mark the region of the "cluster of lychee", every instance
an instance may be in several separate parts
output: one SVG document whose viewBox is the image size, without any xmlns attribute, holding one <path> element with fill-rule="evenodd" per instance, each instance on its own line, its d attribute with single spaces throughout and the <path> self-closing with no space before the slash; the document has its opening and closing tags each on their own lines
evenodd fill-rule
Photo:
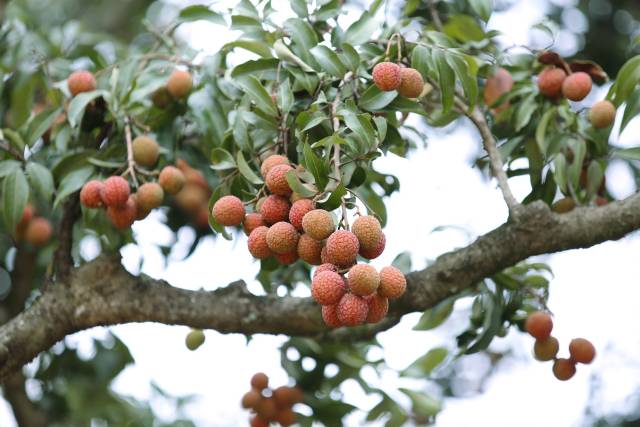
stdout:
<svg viewBox="0 0 640 427">
<path fill-rule="evenodd" d="M 209 200 L 212 193 L 212 190 L 207 180 L 202 172 L 192 167 L 184 159 L 178 159 L 176 163 L 177 168 L 173 168 L 170 176 L 165 172 L 165 182 L 174 182 L 178 173 L 181 173 L 183 185 L 179 191 L 175 193 L 175 201 L 177 205 L 189 215 L 198 227 L 205 228 L 209 226 Z M 160 180 L 161 186 L 163 177 L 161 171 Z"/>
<path fill-rule="evenodd" d="M 183 99 L 189 95 L 193 87 L 193 79 L 191 73 L 185 70 L 175 69 L 169 76 L 165 85 L 159 88 L 152 94 L 151 98 L 154 105 L 160 109 L 164 109 L 168 107 L 173 100 L 178 100 Z"/>
<path fill-rule="evenodd" d="M 550 314 L 546 312 L 539 311 L 530 314 L 527 318 L 525 324 L 525 328 L 528 333 L 536 339 L 534 346 L 534 355 L 538 361 L 554 361 L 552 370 L 554 375 L 558 380 L 565 381 L 570 379 L 576 374 L 576 363 L 588 364 L 592 362 L 596 353 L 595 348 L 591 342 L 583 338 L 576 338 L 572 340 L 569 345 L 569 358 L 558 358 L 559 342 L 555 337 L 551 336 L 551 332 L 553 328 L 553 321 Z"/>
<path fill-rule="evenodd" d="M 24 209 L 21 218 L 16 227 L 16 239 L 25 241 L 36 247 L 42 247 L 51 239 L 52 233 L 52 227 L 50 222 L 47 218 L 36 216 L 34 214 L 34 209 L 31 204 L 27 204 Z"/>
<path fill-rule="evenodd" d="M 293 405 L 302 401 L 303 395 L 302 391 L 297 387 L 280 386 L 280 387 L 273 389 L 268 388 L 269 377 L 263 373 L 256 373 L 251 379 L 251 390 L 242 397 L 241 404 L 243 408 L 251 410 L 255 413 L 250 420 L 250 427 L 268 427 L 270 423 L 277 423 L 283 426 L 290 426 L 296 423 L 296 414 L 292 409 Z"/>
<path fill-rule="evenodd" d="M 415 98 L 420 96 L 424 88 L 424 81 L 420 72 L 413 68 L 404 67 L 394 63 L 386 61 L 375 65 L 372 72 L 373 83 L 382 91 L 393 91 L 397 90 L 400 95 L 410 98 Z"/>
</svg>

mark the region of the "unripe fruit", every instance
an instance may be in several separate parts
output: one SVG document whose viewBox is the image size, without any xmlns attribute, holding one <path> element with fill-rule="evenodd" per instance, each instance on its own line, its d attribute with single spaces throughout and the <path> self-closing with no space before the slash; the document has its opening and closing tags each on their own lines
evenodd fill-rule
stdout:
<svg viewBox="0 0 640 427">
<path fill-rule="evenodd" d="M 538 340 L 544 340 L 548 338 L 553 328 L 553 322 L 551 317 L 549 313 L 539 311 L 529 314 L 525 322 L 525 330 L 532 336 Z"/>
<path fill-rule="evenodd" d="M 191 74 L 187 71 L 181 70 L 174 70 L 168 79 L 166 87 L 169 93 L 175 98 L 182 98 L 188 95 L 192 89 L 193 83 Z"/>
<path fill-rule="evenodd" d="M 119 207 L 125 205 L 129 198 L 130 192 L 130 188 L 127 180 L 119 176 L 111 176 L 104 181 L 101 193 L 100 193 L 102 201 L 106 207 Z"/>
<path fill-rule="evenodd" d="M 575 72 L 568 76 L 564 81 L 562 85 L 562 94 L 567 98 L 573 101 L 579 101 L 585 98 L 591 90 L 592 86 L 592 79 L 586 72 Z"/>
<path fill-rule="evenodd" d="M 138 165 L 146 167 L 151 167 L 155 165 L 159 156 L 159 147 L 157 142 L 153 139 L 145 135 L 140 135 L 135 138 L 132 143 L 133 158 Z"/>
<path fill-rule="evenodd" d="M 271 226 L 268 231 L 266 237 L 267 243 L 271 251 L 277 254 L 287 254 L 296 251 L 299 238 L 299 235 L 293 226 L 287 222 L 281 221 Z"/>
<path fill-rule="evenodd" d="M 251 379 L 250 382 L 252 388 L 257 391 L 261 391 L 268 387 L 268 383 L 269 379 L 267 375 L 261 372 L 257 372 L 259 373 L 254 374 Z"/>
<path fill-rule="evenodd" d="M 420 72 L 415 69 L 411 68 L 400 68 L 401 83 L 398 89 L 399 94 L 405 97 L 412 98 L 417 98 L 422 92 L 424 88 L 424 81 Z"/>
<path fill-rule="evenodd" d="M 181 191 L 176 194 L 176 203 L 183 209 L 188 212 L 193 213 L 197 212 L 201 206 L 207 204 L 208 198 L 207 192 L 200 186 L 193 184 L 186 184 Z"/>
<path fill-rule="evenodd" d="M 156 107 L 163 110 L 167 108 L 171 104 L 172 98 L 166 87 L 167 86 L 163 86 L 154 91 L 151 97 L 152 102 L 154 105 Z"/>
<path fill-rule="evenodd" d="M 345 230 L 338 230 L 330 235 L 327 240 L 326 245 L 327 257 L 336 265 L 340 267 L 347 267 L 353 265 L 356 261 L 357 256 L 359 249 L 359 243 L 357 237 L 352 232 Z"/>
<path fill-rule="evenodd" d="M 35 217 L 30 220 L 26 228 L 25 235 L 25 240 L 34 246 L 39 247 L 43 246 L 50 240 L 52 233 L 52 227 L 49 221 L 45 218 L 39 217 Z"/>
<path fill-rule="evenodd" d="M 576 204 L 574 199 L 570 197 L 566 197 L 557 201 L 553 204 L 551 208 L 553 212 L 560 213 L 566 213 L 571 211 L 575 208 Z"/>
<path fill-rule="evenodd" d="M 373 266 L 366 264 L 357 264 L 350 269 L 348 275 L 348 282 L 349 288 L 354 295 L 366 296 L 375 293 L 380 283 L 380 276 Z"/>
<path fill-rule="evenodd" d="M 595 128 L 604 128 L 608 127 L 612 125 L 615 119 L 616 111 L 615 106 L 610 101 L 606 100 L 602 100 L 594 103 L 589 112 L 588 116 L 591 123 Z"/>
<path fill-rule="evenodd" d="M 285 197 L 276 195 L 269 195 L 262 203 L 259 210 L 265 222 L 270 225 L 278 222 L 287 220 L 290 208 L 290 203 Z"/>
<path fill-rule="evenodd" d="M 329 263 L 323 263 L 317 267 L 313 275 L 313 279 L 314 278 L 319 274 L 324 271 L 327 271 L 338 272 L 338 268 L 334 265 Z"/>
<path fill-rule="evenodd" d="M 560 358 L 556 359 L 553 365 L 553 373 L 558 380 L 563 381 L 569 380 L 576 372 L 576 368 L 574 362 L 568 359 Z"/>
<path fill-rule="evenodd" d="M 114 226 L 121 229 L 128 228 L 132 225 L 136 218 L 138 213 L 137 210 L 137 206 L 134 198 L 130 196 L 123 206 L 108 206 L 106 212 L 108 217 Z"/>
<path fill-rule="evenodd" d="M 254 258 L 260 259 L 264 259 L 272 255 L 272 253 L 268 246 L 266 238 L 269 229 L 265 226 L 259 226 L 253 230 L 249 236 L 248 243 L 248 249 L 251 254 Z"/>
<path fill-rule="evenodd" d="M 291 165 L 287 157 L 282 155 L 275 154 L 268 157 L 262 162 L 261 167 L 261 172 L 262 176 L 266 179 L 268 173 L 274 166 L 279 165 Z"/>
<path fill-rule="evenodd" d="M 103 205 L 102 204 L 101 193 L 103 189 L 103 182 L 96 180 L 91 180 L 84 185 L 81 190 L 80 195 L 80 201 L 82 205 L 88 208 L 97 208 Z"/>
<path fill-rule="evenodd" d="M 139 205 L 138 200 L 138 193 L 132 193 L 130 197 L 134 200 L 136 207 L 136 215 L 135 220 L 141 220 L 147 217 L 150 212 L 150 210 L 146 209 L 144 209 Z"/>
<path fill-rule="evenodd" d="M 352 231 L 358 239 L 360 248 L 369 249 L 375 249 L 379 242 L 382 234 L 382 231 L 380 223 L 375 217 L 367 215 L 358 217 L 354 222 L 352 227 Z"/>
<path fill-rule="evenodd" d="M 337 315 L 337 304 L 333 305 L 328 305 L 322 306 L 322 318 L 326 325 L 330 327 L 335 328 L 343 326 Z"/>
<path fill-rule="evenodd" d="M 332 215 L 328 212 L 322 209 L 314 209 L 305 214 L 302 219 L 302 227 L 305 233 L 316 240 L 323 240 L 330 236 L 335 231 L 335 226 Z"/>
<path fill-rule="evenodd" d="M 391 266 L 387 266 L 380 270 L 380 284 L 378 288 L 378 294 L 386 297 L 390 299 L 395 299 L 401 296 L 406 291 L 406 279 L 403 273 L 395 267 Z"/>
<path fill-rule="evenodd" d="M 289 196 L 292 191 L 286 179 L 286 173 L 294 169 L 291 166 L 283 164 L 279 165 L 276 165 L 271 168 L 268 173 L 265 181 L 268 189 L 273 194 L 285 196 Z"/>
<path fill-rule="evenodd" d="M 226 226 L 234 226 L 239 225 L 243 222 L 245 214 L 245 209 L 243 203 L 238 197 L 230 195 L 222 197 L 215 202 L 212 211 L 213 218 L 220 224 Z"/>
<path fill-rule="evenodd" d="M 264 397 L 256 390 L 251 390 L 242 397 L 241 402 L 241 406 L 246 409 L 255 409 L 259 403 Z"/>
<path fill-rule="evenodd" d="M 166 166 L 161 170 L 158 181 L 160 185 L 166 193 L 174 195 L 181 191 L 185 184 L 185 177 L 181 170 L 173 166 Z"/>
<path fill-rule="evenodd" d="M 136 200 L 138 207 L 144 211 L 149 211 L 158 207 L 161 205 L 164 197 L 164 192 L 162 188 L 158 183 L 153 182 L 149 182 L 144 184 L 139 187 L 136 193 Z"/>
<path fill-rule="evenodd" d="M 298 260 L 298 255 L 296 251 L 293 252 L 284 254 L 274 254 L 274 256 L 279 263 L 283 265 L 288 265 L 292 264 L 296 261 Z"/>
<path fill-rule="evenodd" d="M 312 238 L 306 234 L 302 234 L 298 240 L 297 251 L 298 256 L 304 261 L 312 265 L 321 265 L 321 252 L 323 247 L 323 243 Z"/>
<path fill-rule="evenodd" d="M 192 329 L 187 335 L 185 341 L 186 346 L 189 350 L 194 351 L 202 345 L 205 341 L 205 336 L 202 330 L 196 329 Z"/>
<path fill-rule="evenodd" d="M 538 86 L 540 93 L 549 98 L 556 98 L 561 94 L 563 83 L 566 77 L 566 73 L 563 69 L 550 67 L 544 69 L 538 76 Z"/>
<path fill-rule="evenodd" d="M 68 89 L 73 97 L 80 93 L 92 91 L 96 89 L 97 85 L 96 79 L 92 73 L 88 71 L 81 70 L 79 71 L 75 71 L 71 73 L 67 80 Z"/>
<path fill-rule="evenodd" d="M 250 427 L 269 427 L 269 422 L 261 418 L 257 415 L 256 415 L 250 419 Z"/>
<path fill-rule="evenodd" d="M 375 247 L 371 249 L 360 248 L 359 253 L 364 258 L 369 260 L 374 259 L 380 256 L 383 252 L 385 248 L 386 244 L 386 238 L 383 232 L 381 236 Z"/>
<path fill-rule="evenodd" d="M 537 360 L 546 361 L 553 360 L 556 356 L 559 350 L 559 345 L 558 340 L 554 337 L 550 336 L 546 339 L 542 340 L 536 340 L 534 346 L 534 354 Z"/>
<path fill-rule="evenodd" d="M 364 298 L 347 292 L 341 299 L 337 306 L 337 317 L 342 324 L 346 326 L 354 326 L 362 324 L 366 321 L 368 313 L 368 305 Z"/>
<path fill-rule="evenodd" d="M 591 342 L 583 338 L 576 338 L 571 341 L 569 345 L 570 359 L 575 362 L 586 364 L 591 363 L 595 357 L 595 348 Z"/>
<path fill-rule="evenodd" d="M 298 231 L 302 232 L 303 230 L 302 221 L 304 216 L 309 212 L 314 209 L 312 200 L 308 199 L 300 199 L 293 203 L 289 212 L 289 221 Z"/>
<path fill-rule="evenodd" d="M 497 68 L 495 74 L 487 78 L 483 93 L 485 105 L 492 106 L 505 94 L 511 91 L 513 87 L 513 79 L 510 73 L 505 68 Z M 502 102 L 501 105 L 495 107 L 495 111 L 500 111 L 503 109 L 508 107 L 508 103 Z"/>
<path fill-rule="evenodd" d="M 343 278 L 337 273 L 329 271 L 324 271 L 314 277 L 311 288 L 312 298 L 321 305 L 333 305 L 338 303 L 346 293 Z"/>
<path fill-rule="evenodd" d="M 383 319 L 384 319 L 388 311 L 389 303 L 387 298 L 374 294 L 369 296 L 365 297 L 365 299 L 368 305 L 368 313 L 366 321 L 368 323 L 377 323 Z"/>
<path fill-rule="evenodd" d="M 282 426 L 287 427 L 295 424 L 296 420 L 296 414 L 289 408 L 284 408 L 278 412 L 274 418 L 274 420 Z"/>
<path fill-rule="evenodd" d="M 401 68 L 396 64 L 389 62 L 380 62 L 373 68 L 372 75 L 374 84 L 382 91 L 392 91 L 398 89 L 401 83 Z"/>
<path fill-rule="evenodd" d="M 263 219 L 261 214 L 253 212 L 255 213 L 250 213 L 245 216 L 243 223 L 243 228 L 245 235 L 249 236 L 254 229 L 260 226 L 264 226 L 266 224 Z"/>
</svg>

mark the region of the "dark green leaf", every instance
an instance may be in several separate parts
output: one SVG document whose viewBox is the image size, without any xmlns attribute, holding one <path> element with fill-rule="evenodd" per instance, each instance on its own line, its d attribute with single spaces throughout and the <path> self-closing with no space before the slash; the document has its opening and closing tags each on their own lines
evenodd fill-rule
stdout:
<svg viewBox="0 0 640 427">
<path fill-rule="evenodd" d="M 363 109 L 369 111 L 376 111 L 382 109 L 391 103 L 398 95 L 396 91 L 391 91 L 387 92 L 379 90 L 376 85 L 371 85 L 362 95 L 358 101 L 358 105 Z"/>
<path fill-rule="evenodd" d="M 379 24 L 372 16 L 367 13 L 364 13 L 359 20 L 355 21 L 346 31 L 344 35 L 344 42 L 354 45 L 360 45 L 370 40 L 373 33 L 379 28 Z"/>
<path fill-rule="evenodd" d="M 4 177 L 2 189 L 2 209 L 4 222 L 7 230 L 14 231 L 23 214 L 24 209 L 28 201 L 29 195 L 29 186 L 25 175 L 22 169 L 18 168 Z"/>
<path fill-rule="evenodd" d="M 347 193 L 346 189 L 342 183 L 340 183 L 335 190 L 333 190 L 329 198 L 324 202 L 319 204 L 320 207 L 328 211 L 331 211 L 341 206 L 342 199 Z"/>
<path fill-rule="evenodd" d="M 455 87 L 455 76 L 453 71 L 449 65 L 446 58 L 446 54 L 439 50 L 433 50 L 433 57 L 438 73 L 438 81 L 440 88 L 442 99 L 443 110 L 446 114 L 453 107 Z"/>
<path fill-rule="evenodd" d="M 252 40 L 235 40 L 237 41 L 230 42 L 224 45 L 223 48 L 224 49 L 242 48 L 261 56 L 265 58 L 272 58 L 273 56 L 269 47 L 266 43 L 260 41 Z"/>
<path fill-rule="evenodd" d="M 426 310 L 422 315 L 418 323 L 414 326 L 413 330 L 429 330 L 435 328 L 444 322 L 449 317 L 453 310 L 455 302 L 455 299 L 448 298 L 430 309 Z"/>
<path fill-rule="evenodd" d="M 237 83 L 244 89 L 246 93 L 256 105 L 259 108 L 266 113 L 274 117 L 278 116 L 278 112 L 270 95 L 259 80 L 253 76 L 250 76 L 242 78 Z"/>
<path fill-rule="evenodd" d="M 425 354 L 416 360 L 409 366 L 400 372 L 400 376 L 405 376 L 424 379 L 430 375 L 432 371 L 444 361 L 449 353 L 447 349 L 442 347 L 438 347 L 430 350 Z"/>
<path fill-rule="evenodd" d="M 469 0 L 470 5 L 473 9 L 483 21 L 488 22 L 492 12 L 493 8 L 493 0 Z"/>
<path fill-rule="evenodd" d="M 319 45 L 310 50 L 312 54 L 320 66 L 322 70 L 338 78 L 343 78 L 346 72 L 346 69 L 335 52 L 323 45 Z"/>
<path fill-rule="evenodd" d="M 233 157 L 228 151 L 222 148 L 216 147 L 212 149 L 210 157 L 211 163 L 210 168 L 214 170 L 224 170 L 233 169 L 237 167 Z"/>
<path fill-rule="evenodd" d="M 251 168 L 244 158 L 244 157 L 241 151 L 238 151 L 236 158 L 236 160 L 239 172 L 250 182 L 255 185 L 259 185 L 263 184 L 263 180 L 259 177 L 256 174 Z"/>
<path fill-rule="evenodd" d="M 430 396 L 404 388 L 399 388 L 399 390 L 409 397 L 412 403 L 412 412 L 417 415 L 424 417 L 433 417 L 441 410 L 441 406 L 440 402 Z"/>
<path fill-rule="evenodd" d="M 206 20 L 216 24 L 227 26 L 225 19 L 218 13 L 211 10 L 205 5 L 193 5 L 184 8 L 181 10 L 177 20 L 179 23 L 186 22 L 191 22 L 199 20 Z"/>
<path fill-rule="evenodd" d="M 50 109 L 42 111 L 29 122 L 25 132 L 24 133 L 24 139 L 27 145 L 31 146 L 49 129 L 50 129 L 53 123 L 60 114 L 61 109 L 58 108 L 54 109 Z"/>
<path fill-rule="evenodd" d="M 286 179 L 289 185 L 293 192 L 300 194 L 303 198 L 309 198 L 313 197 L 318 193 L 308 184 L 303 184 L 300 180 L 296 174 L 295 170 L 291 170 L 286 173 Z"/>
<path fill-rule="evenodd" d="M 32 162 L 28 162 L 26 168 L 26 173 L 27 173 L 29 182 L 36 191 L 45 201 L 49 202 L 54 192 L 54 184 L 53 177 L 50 170 L 46 167 L 38 163 Z"/>
</svg>

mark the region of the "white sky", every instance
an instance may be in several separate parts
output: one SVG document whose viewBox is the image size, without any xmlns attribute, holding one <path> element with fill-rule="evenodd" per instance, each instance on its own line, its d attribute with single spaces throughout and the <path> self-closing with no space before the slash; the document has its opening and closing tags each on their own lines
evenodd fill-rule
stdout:
<svg viewBox="0 0 640 427">
<path fill-rule="evenodd" d="M 580 426 L 592 377 L 597 374 L 602 384 L 595 412 L 623 410 L 628 396 L 639 387 L 640 364 L 635 361 L 640 353 L 640 324 L 637 319 L 640 297 L 637 279 L 640 275 L 640 266 L 636 261 L 640 241 L 636 234 L 619 242 L 611 242 L 586 250 L 571 251 L 545 258 L 554 270 L 549 306 L 555 314 L 554 334 L 560 341 L 564 355 L 570 338 L 582 336 L 591 339 L 599 353 L 593 365 L 579 367 L 576 376 L 565 384 L 554 379 L 550 363 L 535 362 L 531 356 L 532 339 L 512 329 L 505 339 L 495 339 L 492 349 L 510 349 L 512 356 L 503 360 L 480 396 L 446 400 L 436 426 L 443 427 L 474 425 L 509 426 Z M 444 252 L 468 243 L 468 238 L 456 230 L 430 234 L 431 229 L 446 224 L 462 226 L 477 236 L 503 223 L 507 214 L 499 192 L 470 165 L 481 144 L 472 129 L 464 126 L 452 134 L 432 133 L 426 149 L 419 149 L 408 160 L 392 155 L 376 160 L 376 168 L 399 176 L 402 189 L 388 200 L 387 249 L 381 258 L 373 263 L 378 267 L 389 263 L 400 251 L 411 251 L 415 269 Z M 248 346 L 241 335 L 223 335 L 206 330 L 207 341 L 197 352 L 189 352 L 183 344 L 188 328 L 149 324 L 131 324 L 110 328 L 129 348 L 137 362 L 118 377 L 112 386 L 117 392 L 144 400 L 151 397 L 151 380 L 171 394 L 199 396 L 186 413 L 201 427 L 246 425 L 248 414 L 238 405 L 253 373 L 264 370 L 276 386 L 286 383 L 287 377 L 280 365 L 278 346 L 286 340 L 283 336 L 256 335 Z M 206 239 L 188 260 L 171 262 L 166 270 L 154 244 L 171 240 L 171 232 L 156 221 L 160 213 L 134 226 L 141 247 L 124 247 L 125 267 L 136 273 L 141 254 L 145 255 L 142 272 L 188 289 L 215 289 L 241 277 L 250 283 L 250 289 L 258 293 L 261 287 L 252 280 L 259 267 L 247 252 L 244 234 L 234 241 Z M 398 326 L 379 335 L 389 368 L 402 369 L 431 348 L 442 345 L 454 348 L 454 329 L 464 314 L 456 316 L 435 331 L 419 332 L 410 331 L 420 314 L 407 315 Z M 528 28 L 545 15 L 539 1 L 520 1 L 513 10 L 492 16 L 490 27 L 505 32 L 505 44 L 528 44 Z M 210 53 L 234 36 L 228 31 L 222 32 L 206 23 L 195 23 L 185 32 L 198 48 Z M 420 381 L 400 379 L 390 370 L 379 378 L 369 368 L 363 374 L 372 383 L 383 388 L 402 403 L 409 403 L 395 388 L 405 385 L 420 388 Z M 607 178 L 610 190 L 619 199 L 635 191 L 633 179 L 621 164 L 610 167 Z M 377 404 L 377 398 L 365 396 L 358 387 L 348 382 L 344 384 L 345 400 L 367 410 Z M 91 352 L 89 337 L 103 336 L 106 330 L 98 328 L 68 337 L 87 353 Z M 619 141 L 619 145 L 637 145 L 640 123 L 634 121 Z M 518 198 L 524 197 L 529 191 L 528 177 L 510 180 Z M 152 401 L 159 415 L 170 419 L 175 411 L 164 402 Z M 0 407 L 0 426 L 15 426 L 4 401 Z M 190 232 L 181 233 L 175 252 L 177 256 L 190 243 Z M 347 425 L 362 425 L 365 411 L 347 418 Z M 586 104 L 604 95 L 593 93 Z M 273 2 L 279 10 L 285 2 Z"/>
</svg>

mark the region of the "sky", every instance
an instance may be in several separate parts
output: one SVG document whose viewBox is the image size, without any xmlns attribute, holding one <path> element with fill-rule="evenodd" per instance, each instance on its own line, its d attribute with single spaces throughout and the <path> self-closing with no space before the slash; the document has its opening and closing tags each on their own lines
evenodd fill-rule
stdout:
<svg viewBox="0 0 640 427">
<path fill-rule="evenodd" d="M 558 382 L 551 373 L 551 363 L 534 362 L 531 352 L 534 339 L 513 329 L 505 338 L 496 338 L 490 349 L 510 351 L 510 356 L 501 361 L 478 395 L 445 400 L 436 424 L 440 427 L 456 427 L 468 425 L 516 426 L 581 426 L 592 382 L 596 377 L 600 382 L 593 409 L 596 413 L 623 411 L 630 403 L 627 397 L 640 386 L 640 322 L 636 321 L 640 298 L 638 285 L 640 242 L 636 233 L 617 242 L 608 242 L 592 248 L 535 258 L 550 264 L 554 273 L 549 306 L 554 315 L 554 335 L 561 341 L 561 355 L 566 355 L 568 342 L 575 337 L 589 338 L 599 352 L 592 366 L 579 366 L 577 375 L 568 382 Z M 505 222 L 507 211 L 494 181 L 486 180 L 472 164 L 481 147 L 477 132 L 468 126 L 459 126 L 453 132 L 429 131 L 428 144 L 405 159 L 389 154 L 374 163 L 380 171 L 396 174 L 401 182 L 400 190 L 388 199 L 387 247 L 383 255 L 372 263 L 377 267 L 388 265 L 401 251 L 411 251 L 414 268 L 424 267 L 427 260 L 460 246 Z M 202 427 L 244 426 L 249 414 L 240 408 L 239 399 L 248 390 L 250 377 L 257 371 L 267 372 L 275 386 L 287 383 L 287 376 L 281 367 L 278 347 L 287 337 L 258 335 L 248 344 L 242 335 L 225 335 L 206 330 L 206 343 L 194 353 L 183 346 L 188 328 L 147 323 L 122 325 L 108 328 L 127 344 L 136 362 L 115 379 L 113 390 L 144 400 L 152 397 L 151 381 L 173 395 L 197 395 L 195 401 L 186 408 L 186 415 Z M 242 278 L 256 294 L 262 289 L 253 279 L 259 268 L 246 249 L 246 237 L 241 233 L 232 241 L 206 238 L 188 260 L 179 261 L 193 237 L 189 229 L 180 231 L 168 268 L 154 244 L 171 242 L 172 234 L 161 222 L 163 213 L 155 212 L 149 218 L 133 226 L 140 246 L 123 247 L 124 266 L 136 274 L 142 257 L 142 272 L 184 288 L 211 290 Z M 363 370 L 363 377 L 407 406 L 409 402 L 396 388 L 407 386 L 419 389 L 425 382 L 399 378 L 395 370 L 403 369 L 432 347 L 443 346 L 454 349 L 456 332 L 465 327 L 469 301 L 459 301 L 451 319 L 434 331 L 411 331 L 421 314 L 406 315 L 399 325 L 377 336 L 383 347 L 382 355 L 390 368 L 379 377 L 370 367 Z M 539 1 L 521 1 L 510 11 L 493 15 L 488 27 L 502 31 L 504 45 L 530 43 L 529 27 L 539 21 L 546 12 Z M 214 52 L 220 45 L 233 38 L 233 34 L 205 23 L 196 23 L 182 29 L 182 35 L 204 52 Z M 346 419 L 348 426 L 362 425 L 365 414 L 378 402 L 376 397 L 366 396 L 352 380 L 344 383 L 345 401 L 364 409 Z M 636 192 L 634 179 L 623 164 L 613 163 L 607 171 L 608 189 L 618 199 Z M 469 356 L 462 364 L 462 376 L 473 383 L 487 370 L 485 355 Z M 82 353 L 91 355 L 91 337 L 105 336 L 105 328 L 97 328 L 67 337 L 67 342 L 78 346 Z M 621 146 L 639 145 L 640 124 L 636 119 L 615 143 Z M 527 177 L 510 179 L 516 197 L 522 199 L 530 190 Z M 165 401 L 151 400 L 159 416 L 170 420 L 176 412 Z M 0 424 L 15 427 L 4 401 L 0 403 Z M 558 39 L 561 49 L 571 50 L 577 42 L 565 33 Z M 453 229 L 432 234 L 434 227 L 451 224 L 469 230 L 469 236 Z M 594 90 L 584 105 L 603 97 L 606 89 Z M 275 8 L 287 14 L 286 2 L 274 1 Z M 309 296 L 308 289 L 297 289 L 297 295 Z M 87 254 L 94 249 L 89 241 L 83 248 Z M 346 25 L 355 15 L 344 16 Z"/>
</svg>

